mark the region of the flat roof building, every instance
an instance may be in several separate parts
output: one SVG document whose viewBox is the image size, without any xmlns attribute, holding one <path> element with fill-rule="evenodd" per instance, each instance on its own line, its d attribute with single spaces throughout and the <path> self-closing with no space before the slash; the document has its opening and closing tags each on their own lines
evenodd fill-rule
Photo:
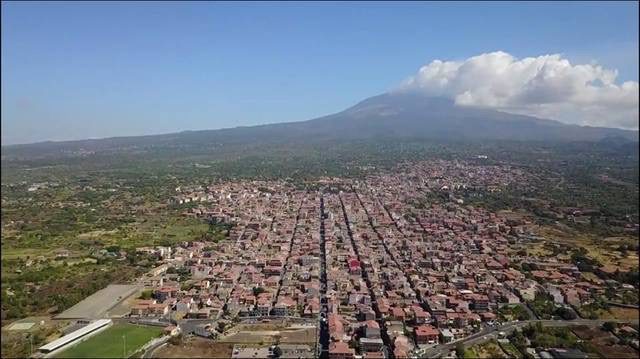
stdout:
<svg viewBox="0 0 640 359">
<path fill-rule="evenodd" d="M 46 353 L 50 353 L 59 350 L 76 341 L 81 338 L 88 336 L 90 334 L 94 334 L 98 331 L 107 327 L 112 324 L 112 319 L 101 319 L 93 322 L 77 330 L 70 333 L 47 344 L 37 349 L 41 352 Z"/>
</svg>

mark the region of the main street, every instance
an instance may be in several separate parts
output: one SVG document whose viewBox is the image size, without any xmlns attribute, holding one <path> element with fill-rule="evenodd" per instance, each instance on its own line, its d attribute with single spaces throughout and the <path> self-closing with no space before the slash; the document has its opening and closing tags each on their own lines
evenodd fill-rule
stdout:
<svg viewBox="0 0 640 359">
<path fill-rule="evenodd" d="M 319 353 L 317 356 L 320 358 L 327 358 L 328 356 L 330 335 L 329 332 L 327 314 L 328 316 L 328 304 L 326 295 L 327 289 L 326 255 L 325 221 L 324 202 L 324 198 L 320 197 L 320 233 L 321 265 L 321 283 L 320 294 L 321 312 L 318 323 L 319 329 L 319 334 L 317 339 L 319 344 Z"/>
</svg>

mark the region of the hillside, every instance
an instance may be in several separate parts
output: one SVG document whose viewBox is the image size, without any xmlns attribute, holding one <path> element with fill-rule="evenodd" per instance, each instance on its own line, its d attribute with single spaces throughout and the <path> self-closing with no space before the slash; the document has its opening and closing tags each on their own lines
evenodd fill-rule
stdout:
<svg viewBox="0 0 640 359">
<path fill-rule="evenodd" d="M 388 93 L 367 99 L 339 113 L 304 121 L 214 130 L 192 131 L 160 135 L 124 137 L 60 142 L 46 142 L 24 145 L 2 146 L 3 159 L 42 157 L 74 155 L 80 152 L 95 152 L 150 151 L 178 149 L 184 151 L 228 150 L 232 152 L 270 144 L 299 143 L 317 143 L 323 141 L 335 141 L 380 138 L 390 139 L 415 138 L 462 141 L 471 140 L 558 141 L 599 141 L 609 139 L 637 141 L 639 132 L 610 128 L 569 125 L 554 121 L 484 109 L 455 106 L 450 100 L 426 97 L 410 93 Z"/>
</svg>

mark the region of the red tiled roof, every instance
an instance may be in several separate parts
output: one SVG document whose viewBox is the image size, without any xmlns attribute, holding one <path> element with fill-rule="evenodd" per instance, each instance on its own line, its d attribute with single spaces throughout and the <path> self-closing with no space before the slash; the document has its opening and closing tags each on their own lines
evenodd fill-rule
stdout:
<svg viewBox="0 0 640 359">
<path fill-rule="evenodd" d="M 348 344 L 343 342 L 334 342 L 330 344 L 329 348 L 329 352 L 335 354 L 351 354 L 353 353 L 353 349 L 349 348 Z"/>
<path fill-rule="evenodd" d="M 438 329 L 433 327 L 429 325 L 422 325 L 415 328 L 415 333 L 416 335 L 425 336 L 430 336 L 439 335 L 440 333 Z"/>
</svg>

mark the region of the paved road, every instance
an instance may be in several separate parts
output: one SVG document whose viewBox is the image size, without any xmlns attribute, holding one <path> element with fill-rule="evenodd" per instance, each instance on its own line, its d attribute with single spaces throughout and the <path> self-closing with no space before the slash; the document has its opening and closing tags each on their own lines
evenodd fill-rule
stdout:
<svg viewBox="0 0 640 359">
<path fill-rule="evenodd" d="M 148 347 L 144 352 L 142 356 L 142 358 L 151 358 L 153 357 L 153 353 L 159 348 L 164 345 L 169 341 L 170 337 L 162 338 L 162 340 L 159 340 Z"/>
<path fill-rule="evenodd" d="M 317 340 L 318 342 L 319 358 L 324 359 L 328 358 L 330 336 L 327 319 L 328 308 L 328 304 L 326 296 L 327 286 L 326 259 L 326 249 L 325 226 L 324 198 L 321 195 L 320 202 L 320 238 L 321 260 L 321 288 L 320 293 L 321 309 L 321 313 L 318 324 L 319 328 Z"/>
<path fill-rule="evenodd" d="M 577 320 L 532 320 L 508 323 L 497 327 L 488 327 L 477 333 L 460 340 L 445 344 L 438 345 L 428 349 L 424 352 L 423 356 L 430 358 L 440 357 L 445 355 L 454 350 L 457 345 L 461 344 L 467 347 L 492 339 L 497 338 L 499 332 L 503 332 L 507 335 L 511 333 L 517 328 L 521 328 L 531 323 L 541 322 L 543 326 L 550 327 L 560 327 L 584 325 L 587 326 L 599 326 L 606 322 L 616 322 L 625 323 L 630 322 L 634 324 L 638 324 L 639 320 L 593 320 L 579 319 Z"/>
</svg>

